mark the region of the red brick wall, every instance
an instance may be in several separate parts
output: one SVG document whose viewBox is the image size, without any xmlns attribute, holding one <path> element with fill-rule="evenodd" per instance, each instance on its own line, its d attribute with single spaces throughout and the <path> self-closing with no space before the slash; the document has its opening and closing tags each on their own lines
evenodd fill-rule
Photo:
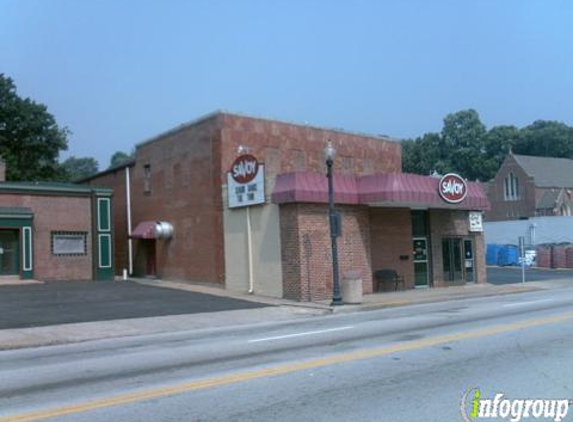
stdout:
<svg viewBox="0 0 573 422">
<path fill-rule="evenodd" d="M 227 114 L 223 114 L 218 117 L 221 123 L 223 139 L 221 177 L 225 177 L 237 153 L 237 148 L 241 145 L 249 147 L 249 152 L 265 163 L 265 174 L 267 181 L 267 192 L 271 192 L 276 174 L 295 171 L 326 172 L 324 149 L 327 140 L 331 139 L 337 151 L 334 167 L 336 171 L 349 174 L 363 174 L 401 172 L 401 147 L 400 143 L 369 136 L 365 136 L 281 122 Z"/>
<path fill-rule="evenodd" d="M 332 298 L 332 264 L 331 243 L 326 205 L 302 204 L 281 204 L 281 233 L 284 297 L 295 300 L 308 301 L 326 300 Z M 364 293 L 372 293 L 372 268 L 370 260 L 370 238 L 368 209 L 364 207 L 341 206 L 336 208 L 343 214 L 343 235 L 338 240 L 338 254 L 341 282 L 345 271 L 358 270 L 362 276 Z"/>
<path fill-rule="evenodd" d="M 87 196 L 83 197 L 70 197 L 54 196 L 1 194 L 0 199 L 0 206 L 28 207 L 34 212 L 33 229 L 33 263 L 34 277 L 39 280 L 92 280 L 92 221 L 91 198 Z M 55 231 L 87 232 L 87 254 L 83 256 L 54 256 L 51 252 L 51 234 Z"/>
<path fill-rule="evenodd" d="M 220 146 L 220 132 L 217 119 L 208 119 L 197 124 L 166 134 L 159 139 L 139 146 L 136 152 L 136 163 L 132 171 L 131 180 L 133 227 L 139 222 L 147 220 L 162 220 L 172 223 L 174 227 L 174 237 L 170 240 L 160 240 L 156 241 L 158 275 L 163 278 L 218 283 L 224 283 L 224 267 L 223 224 L 219 150 Z M 144 194 L 144 167 L 147 163 L 151 165 L 151 195 Z M 138 241 L 135 241 L 135 247 L 137 255 Z"/>
<path fill-rule="evenodd" d="M 395 269 L 404 279 L 406 288 L 414 288 L 414 268 L 412 258 L 412 231 L 411 214 L 410 209 L 390 208 L 370 208 L 370 223 L 372 258 L 372 267 L 373 271 L 384 269 Z M 400 260 L 401 255 L 407 256 L 408 260 Z"/>
</svg>

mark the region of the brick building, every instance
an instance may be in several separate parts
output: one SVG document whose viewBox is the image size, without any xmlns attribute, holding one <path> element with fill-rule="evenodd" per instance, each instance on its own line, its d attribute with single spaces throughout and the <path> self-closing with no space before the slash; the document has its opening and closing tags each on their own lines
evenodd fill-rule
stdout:
<svg viewBox="0 0 573 422">
<path fill-rule="evenodd" d="M 111 208 L 112 190 L 105 188 L 98 188 L 79 185 L 32 182 L 4 182 L 5 167 L 0 162 L 0 276 L 17 277 L 24 279 L 53 280 L 108 280 L 114 277 L 113 258 L 113 222 L 111 218 Z"/>
<path fill-rule="evenodd" d="M 571 216 L 573 211 L 573 160 L 562 158 L 527 156 L 509 153 L 493 180 L 488 184 L 487 195 L 491 203 L 491 209 L 485 213 L 485 220 L 492 221 L 513 220 L 544 216 Z"/>
<path fill-rule="evenodd" d="M 327 298 L 333 293 L 324 152 L 325 142 L 330 139 L 337 151 L 334 166 L 335 199 L 342 216 L 342 235 L 338 240 L 341 271 L 358 270 L 362 276 L 364 291 L 368 294 L 378 287 L 373 277 L 374 270 L 393 269 L 404 276 L 406 288 L 461 284 L 469 281 L 486 282 L 482 232 L 470 230 L 469 214 L 488 208 L 488 202 L 479 184 L 467 183 L 467 197 L 458 203 L 448 203 L 438 194 L 439 178 L 401 174 L 401 144 L 390 139 L 221 112 L 215 112 L 137 145 L 134 160 L 91 177 L 84 183 L 110 187 L 116 192 L 113 211 L 116 232 L 115 265 L 118 272 L 125 268 L 137 276 L 157 276 L 162 278 L 223 284 L 227 289 L 307 301 Z M 249 192 L 253 185 L 235 186 L 228 174 L 240 150 L 259 161 L 260 167 L 257 177 L 264 177 L 263 191 Z M 263 203 L 252 207 L 230 206 L 230 201 L 242 200 L 242 191 L 247 195 L 261 193 Z M 161 227 L 173 228 L 172 236 L 161 236 Z"/>
</svg>

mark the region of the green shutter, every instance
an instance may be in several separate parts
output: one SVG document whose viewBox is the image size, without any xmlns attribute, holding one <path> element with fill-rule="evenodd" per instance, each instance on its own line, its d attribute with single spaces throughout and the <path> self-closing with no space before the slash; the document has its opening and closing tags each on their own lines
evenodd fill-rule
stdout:
<svg viewBox="0 0 573 422">
<path fill-rule="evenodd" d="M 98 231 L 109 232 L 111 228 L 110 219 L 110 199 L 106 198 L 97 198 L 98 222 Z"/>
<path fill-rule="evenodd" d="M 107 234 L 99 234 L 99 268 L 112 268 L 112 258 L 111 253 L 112 255 L 111 242 L 111 235 Z"/>
<path fill-rule="evenodd" d="M 111 213 L 111 198 L 107 197 L 96 197 L 95 206 L 95 215 L 93 216 L 95 229 L 93 238 L 94 240 L 93 254 L 94 264 L 94 278 L 97 280 L 114 280 L 113 239 L 113 234 L 112 229 L 113 225 Z"/>
</svg>

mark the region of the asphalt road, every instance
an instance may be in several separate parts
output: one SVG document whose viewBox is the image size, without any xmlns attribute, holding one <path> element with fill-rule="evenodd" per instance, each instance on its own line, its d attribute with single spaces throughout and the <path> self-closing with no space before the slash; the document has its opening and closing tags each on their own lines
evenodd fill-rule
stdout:
<svg viewBox="0 0 573 422">
<path fill-rule="evenodd" d="M 43 284 L 4 286 L 0 287 L 0 329 L 13 328 L 23 328 L 71 323 L 123 319 L 222 311 L 230 310 L 260 308 L 268 305 L 205 294 L 143 285 L 132 282 L 51 282 Z"/>
<path fill-rule="evenodd" d="M 99 341 L 70 345 L 0 352 L 0 422 L 31 421 L 146 421 L 393 421 L 461 421 L 460 406 L 464 392 L 479 386 L 483 398 L 492 398 L 497 393 L 503 393 L 509 398 L 546 398 L 573 399 L 573 289 L 568 288 L 344 314 L 280 323 L 261 323 L 248 326 Z M 572 420 L 573 408 L 566 420 Z"/>
<path fill-rule="evenodd" d="M 520 283 L 522 282 L 522 271 L 520 267 L 487 267 L 487 277 L 489 283 L 498 285 Z M 571 279 L 573 282 L 573 270 L 560 269 L 558 270 L 552 269 L 526 268 L 525 275 L 525 281 L 543 281 L 559 279 Z"/>
</svg>

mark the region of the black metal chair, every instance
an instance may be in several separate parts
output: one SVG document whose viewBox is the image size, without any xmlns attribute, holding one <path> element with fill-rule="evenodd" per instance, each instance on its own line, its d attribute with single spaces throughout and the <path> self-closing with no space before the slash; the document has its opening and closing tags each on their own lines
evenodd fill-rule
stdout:
<svg viewBox="0 0 573 422">
<path fill-rule="evenodd" d="M 405 290 L 405 285 L 404 278 L 399 275 L 395 270 L 391 269 L 381 269 L 383 270 L 378 270 L 374 272 L 374 278 L 377 282 L 376 291 L 382 291 L 380 286 L 385 283 L 394 284 L 394 291 L 398 291 L 398 285 L 401 284 L 402 286 L 402 290 Z"/>
</svg>

